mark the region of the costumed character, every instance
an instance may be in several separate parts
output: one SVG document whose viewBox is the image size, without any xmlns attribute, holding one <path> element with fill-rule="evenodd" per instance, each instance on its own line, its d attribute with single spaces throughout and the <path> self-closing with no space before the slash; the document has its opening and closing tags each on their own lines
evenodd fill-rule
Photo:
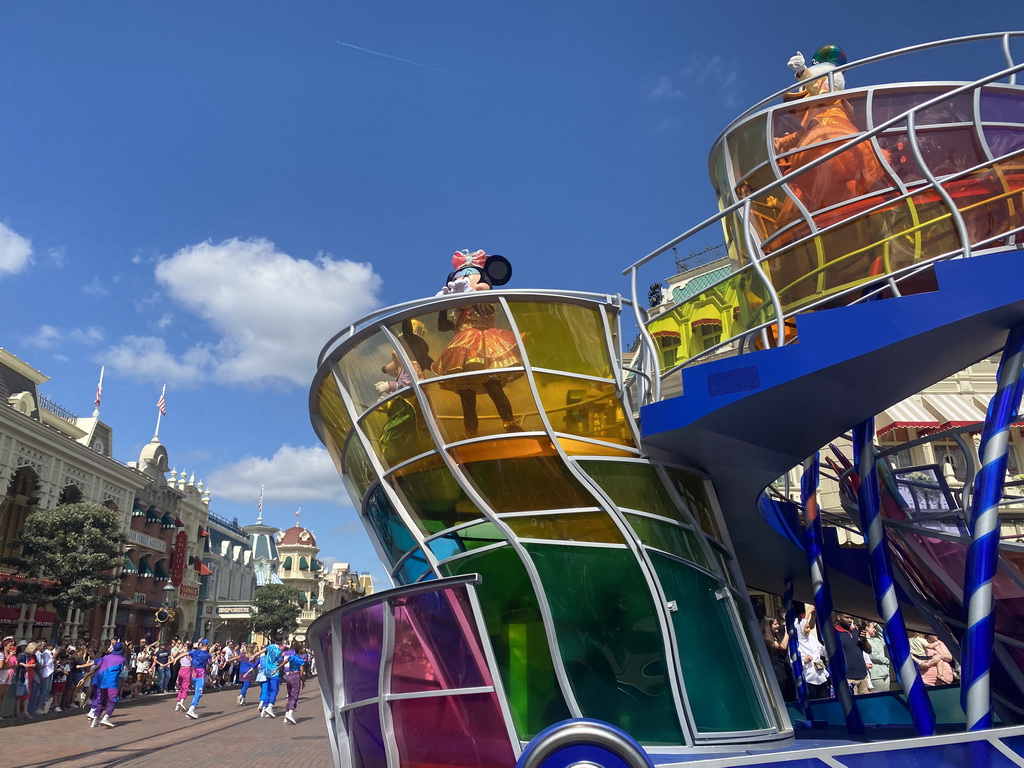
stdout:
<svg viewBox="0 0 1024 768">
<path fill-rule="evenodd" d="M 432 443 L 422 415 L 409 398 L 400 396 L 391 400 L 385 407 L 387 421 L 378 441 L 384 458 L 391 465 L 431 448 Z M 375 382 L 375 390 L 383 397 L 411 385 L 413 376 L 422 379 L 424 371 L 430 371 L 434 362 L 429 353 L 429 346 L 423 337 L 424 325 L 420 320 L 409 319 L 402 321 L 400 340 L 412 363 L 412 372 L 406 369 L 396 351 L 391 352 L 391 361 L 382 367 L 382 373 L 388 376 L 390 380 Z"/>
<path fill-rule="evenodd" d="M 839 139 L 849 140 L 863 131 L 853 123 L 853 110 L 848 102 L 840 98 L 814 100 L 801 112 L 799 129 L 772 140 L 777 154 L 798 150 L 777 161 L 784 173 L 794 178 L 787 182 L 807 209 L 812 212 L 869 193 L 887 176 L 869 141 L 861 142 L 811 170 L 800 172 L 803 168 L 839 146 Z M 827 45 L 817 50 L 809 67 L 805 66 L 803 55 L 799 52 L 787 63 L 804 86 L 799 90 L 785 95 L 787 101 L 818 97 L 843 90 L 845 82 L 842 72 L 829 73 L 848 62 L 845 52 L 839 46 Z M 795 205 L 789 200 L 781 209 L 778 220 L 780 226 L 797 217 Z"/>
<path fill-rule="evenodd" d="M 493 403 L 506 432 L 523 431 L 515 421 L 512 406 L 503 388 L 505 384 L 523 376 L 523 371 L 496 371 L 521 364 L 522 360 L 516 338 L 510 330 L 495 328 L 495 308 L 493 304 L 480 303 L 439 312 L 438 329 L 443 332 L 455 330 L 455 335 L 433 366 L 434 373 L 441 375 L 478 371 L 495 371 L 491 374 L 450 380 L 440 384 L 441 388 L 458 393 L 461 400 L 466 437 L 477 435 L 479 421 L 475 402 L 479 393 L 486 393 Z M 452 259 L 453 270 L 439 295 L 491 290 L 493 285 L 504 285 L 511 278 L 511 264 L 499 255 L 488 256 L 482 249 L 472 253 L 464 250 L 455 253 Z"/>
</svg>

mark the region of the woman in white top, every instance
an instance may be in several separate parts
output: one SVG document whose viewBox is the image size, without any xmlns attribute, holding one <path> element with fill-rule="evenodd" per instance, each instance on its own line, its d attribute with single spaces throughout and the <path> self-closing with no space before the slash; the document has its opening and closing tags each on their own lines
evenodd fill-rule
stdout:
<svg viewBox="0 0 1024 768">
<path fill-rule="evenodd" d="M 172 664 L 176 662 L 180 664 L 177 680 L 177 687 L 178 693 L 176 702 L 175 711 L 186 709 L 184 702 L 188 695 L 191 684 L 191 657 L 189 654 L 191 643 L 188 643 L 171 661 Z"/>
<path fill-rule="evenodd" d="M 824 646 L 819 638 L 816 626 L 817 623 L 813 605 L 808 605 L 805 619 L 799 622 L 798 641 L 798 646 L 803 666 L 803 675 L 807 686 L 809 699 L 818 699 L 829 698 L 830 692 L 829 677 Z"/>
</svg>

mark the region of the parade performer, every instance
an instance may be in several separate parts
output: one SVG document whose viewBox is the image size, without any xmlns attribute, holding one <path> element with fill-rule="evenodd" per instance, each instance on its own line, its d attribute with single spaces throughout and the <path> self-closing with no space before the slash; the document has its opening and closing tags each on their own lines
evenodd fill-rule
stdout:
<svg viewBox="0 0 1024 768">
<path fill-rule="evenodd" d="M 399 396 L 386 403 L 387 421 L 380 435 L 379 442 L 384 459 L 392 464 L 410 456 L 428 450 L 432 447 L 431 439 L 421 413 L 407 397 Z M 391 378 L 375 383 L 376 392 L 383 397 L 411 385 L 413 378 L 422 378 L 424 371 L 429 371 L 434 362 L 430 356 L 428 344 L 423 337 L 425 325 L 419 320 L 407 319 L 401 323 L 402 330 L 400 340 L 411 361 L 411 372 L 404 366 L 397 352 L 391 351 L 391 361 L 382 367 L 382 373 Z"/>
<path fill-rule="evenodd" d="M 246 644 L 242 646 L 239 656 L 239 679 L 241 682 L 241 690 L 237 698 L 239 706 L 244 706 L 246 702 L 245 697 L 257 673 L 258 663 L 258 656 L 255 655 L 255 644 Z"/>
<path fill-rule="evenodd" d="M 296 725 L 294 715 L 302 685 L 301 671 L 306 662 L 302 654 L 302 645 L 297 641 L 293 641 L 291 647 L 283 653 L 283 659 L 285 674 L 285 679 L 288 697 L 285 717 L 285 721 Z"/>
<path fill-rule="evenodd" d="M 270 643 L 265 650 L 261 664 L 262 688 L 260 703 L 258 709 L 261 717 L 276 717 L 273 707 L 279 689 L 280 681 L 279 674 L 283 664 L 282 649 L 278 643 Z"/>
<path fill-rule="evenodd" d="M 192 678 L 194 682 L 195 690 L 194 696 L 186 715 L 193 719 L 198 719 L 196 708 L 202 696 L 206 679 L 207 669 L 212 657 L 209 651 L 209 639 L 204 638 L 199 641 L 199 648 L 192 650 L 189 654 L 191 660 Z"/>
<path fill-rule="evenodd" d="M 520 365 L 522 360 L 516 338 L 510 330 L 495 328 L 495 308 L 493 304 L 482 303 L 439 312 L 437 329 L 443 332 L 455 330 L 455 335 L 433 366 L 434 372 L 440 375 L 501 369 Z M 476 407 L 478 393 L 486 393 L 493 403 L 506 432 L 522 431 L 515 421 L 512 406 L 503 389 L 504 385 L 522 376 L 524 372 L 514 371 L 455 379 L 440 384 L 440 388 L 457 393 L 461 400 L 466 438 L 476 436 L 479 422 Z M 438 295 L 445 295 L 490 290 L 492 286 L 505 284 L 512 273 L 508 261 L 498 255 L 488 256 L 482 249 L 472 253 L 464 250 L 455 253 L 452 259 L 453 272 Z"/>
<path fill-rule="evenodd" d="M 98 724 L 110 728 L 116 727 L 109 721 L 118 700 L 121 673 L 125 666 L 124 646 L 123 642 L 114 642 L 110 652 L 102 657 L 97 664 L 94 675 L 97 690 L 89 716 L 93 728 L 97 725 L 97 718 L 102 709 L 103 715 Z"/>
</svg>

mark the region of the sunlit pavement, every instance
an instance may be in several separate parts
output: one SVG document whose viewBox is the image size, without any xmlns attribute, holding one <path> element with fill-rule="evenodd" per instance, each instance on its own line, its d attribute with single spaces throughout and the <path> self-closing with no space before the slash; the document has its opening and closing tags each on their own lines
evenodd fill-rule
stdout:
<svg viewBox="0 0 1024 768">
<path fill-rule="evenodd" d="M 116 728 L 90 727 L 84 710 L 48 714 L 26 722 L 3 720 L 0 732 L 0 765 L 13 768 L 43 768 L 49 766 L 72 768 L 183 766 L 201 768 L 333 768 L 316 677 L 304 687 L 295 716 L 297 725 L 284 722 L 284 690 L 278 695 L 275 720 L 257 716 L 258 689 L 250 690 L 249 704 L 241 708 L 237 703 L 238 688 L 204 693 L 198 711 L 200 718 L 193 720 L 174 710 L 174 695 L 151 695 L 120 703 L 111 720 Z"/>
</svg>

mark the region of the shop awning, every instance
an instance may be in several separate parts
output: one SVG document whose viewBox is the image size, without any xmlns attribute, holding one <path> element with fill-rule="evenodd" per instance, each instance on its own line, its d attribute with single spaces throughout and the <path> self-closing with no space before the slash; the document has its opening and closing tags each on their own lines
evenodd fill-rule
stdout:
<svg viewBox="0 0 1024 768">
<path fill-rule="evenodd" d="M 161 529 L 170 529 L 175 527 L 175 522 L 170 513 L 164 513 L 161 519 Z"/>
<path fill-rule="evenodd" d="M 154 505 L 147 508 L 145 515 L 146 514 L 147 523 L 152 522 L 157 522 L 160 518 L 160 514 Z"/>
<path fill-rule="evenodd" d="M 937 430 L 941 424 L 936 417 L 927 410 L 913 398 L 909 398 L 895 404 L 876 417 L 876 433 L 880 436 L 894 429 L 901 428 L 910 428 L 931 431 Z"/>
<path fill-rule="evenodd" d="M 154 576 L 149 560 L 150 555 L 143 555 L 139 557 L 138 570 L 138 575 L 142 578 L 151 578 Z"/>
<path fill-rule="evenodd" d="M 307 598 L 305 592 L 300 591 L 298 594 L 298 601 L 300 605 L 307 605 Z"/>
<path fill-rule="evenodd" d="M 122 572 L 129 575 L 133 575 L 138 573 L 138 569 L 135 564 L 127 554 L 126 554 L 124 558 L 123 568 Z"/>
<path fill-rule="evenodd" d="M 925 406 L 938 418 L 941 424 L 941 429 L 946 429 L 982 423 L 985 421 L 985 413 L 977 407 L 972 398 L 959 394 L 928 394 L 923 397 Z"/>
<path fill-rule="evenodd" d="M 268 584 L 282 584 L 283 582 L 277 574 L 272 572 L 268 574 L 266 571 L 260 570 L 256 570 L 256 582 L 257 586 L 264 586 Z"/>
<path fill-rule="evenodd" d="M 204 528 L 201 524 L 198 528 L 198 538 L 208 538 L 209 536 L 208 532 Z"/>
<path fill-rule="evenodd" d="M 132 516 L 145 516 L 145 511 L 140 501 L 135 500 L 132 511 Z"/>
<path fill-rule="evenodd" d="M 310 570 L 315 572 L 316 571 L 321 571 L 323 568 L 322 564 L 316 559 L 312 558 L 310 564 Z"/>
<path fill-rule="evenodd" d="M 21 612 L 21 606 L 0 606 L 0 624 L 15 624 L 19 621 L 19 617 Z M 48 627 L 53 625 L 55 617 L 55 612 L 37 609 L 35 613 L 34 627 Z M 31 614 L 31 609 L 27 608 L 25 614 L 26 620 Z"/>
<path fill-rule="evenodd" d="M 184 527 L 185 523 L 180 519 L 181 518 L 176 516 L 174 519 L 174 525 L 178 527 Z"/>
<path fill-rule="evenodd" d="M 202 576 L 212 575 L 212 571 L 200 558 L 196 558 L 194 562 L 194 569 Z"/>
<path fill-rule="evenodd" d="M 170 577 L 164 565 L 165 560 L 160 560 L 155 564 L 154 575 L 155 579 L 159 581 L 170 581 Z"/>
<path fill-rule="evenodd" d="M 658 338 L 672 338 L 679 339 L 681 335 L 678 331 L 666 330 L 656 330 L 651 333 L 651 337 Z"/>
<path fill-rule="evenodd" d="M 721 312 L 714 303 L 708 302 L 700 307 L 696 308 L 690 318 L 690 322 L 691 328 L 697 328 L 703 326 L 707 326 L 722 327 Z"/>
<path fill-rule="evenodd" d="M 284 570 L 291 570 L 293 561 L 291 556 L 286 556 L 283 562 L 282 566 Z"/>
<path fill-rule="evenodd" d="M 304 571 L 309 571 L 309 562 L 306 556 L 301 556 L 299 562 L 299 570 Z"/>
<path fill-rule="evenodd" d="M 991 395 L 974 394 L 973 399 L 980 411 L 987 415 L 988 407 L 992 397 Z M 1013 423 L 1013 426 L 1018 427 L 1024 427 L 1024 419 L 1019 419 Z"/>
</svg>

